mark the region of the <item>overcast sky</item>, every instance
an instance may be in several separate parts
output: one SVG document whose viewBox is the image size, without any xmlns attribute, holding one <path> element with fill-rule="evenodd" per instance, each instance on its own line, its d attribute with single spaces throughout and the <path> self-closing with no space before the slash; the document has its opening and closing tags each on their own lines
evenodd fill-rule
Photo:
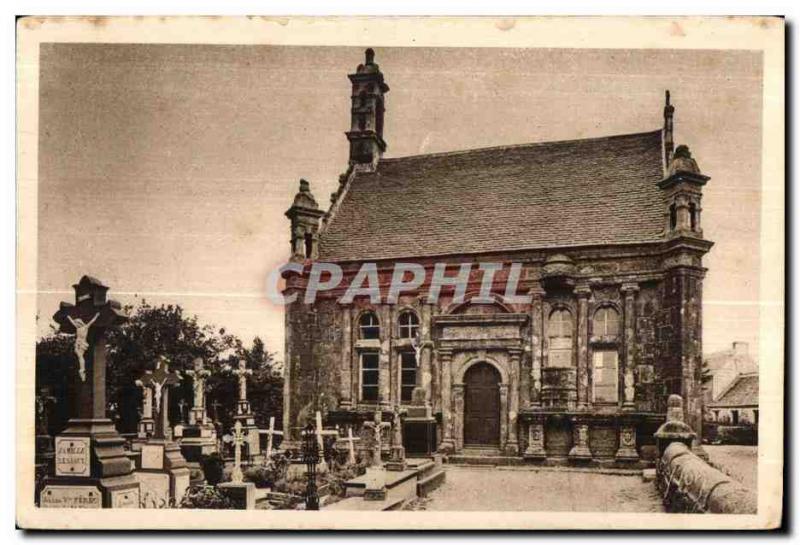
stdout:
<svg viewBox="0 0 800 545">
<path fill-rule="evenodd" d="M 95 275 L 111 287 L 111 296 L 127 304 L 143 297 L 154 303 L 178 303 L 203 321 L 225 327 L 247 341 L 261 335 L 270 350 L 283 353 L 283 312 L 264 298 L 266 273 L 288 258 L 289 227 L 285 215 L 301 177 L 309 179 L 318 202 L 325 207 L 347 164 L 347 142 L 343 132 L 349 128 L 350 84 L 346 77 L 363 59 L 363 49 L 257 46 L 45 44 L 41 46 L 39 184 L 39 334 L 45 334 L 60 299 L 72 301 L 71 285 L 83 274 Z M 704 351 L 726 349 L 735 339 L 757 344 L 761 117 L 761 56 L 751 52 L 377 48 L 376 57 L 389 85 L 385 129 L 389 157 L 481 147 L 648 131 L 662 127 L 663 91 L 670 88 L 674 103 L 676 144 L 688 143 L 703 172 L 712 177 L 704 191 L 703 226 L 706 237 L 716 243 L 704 262 L 709 270 L 704 286 Z"/>
</svg>

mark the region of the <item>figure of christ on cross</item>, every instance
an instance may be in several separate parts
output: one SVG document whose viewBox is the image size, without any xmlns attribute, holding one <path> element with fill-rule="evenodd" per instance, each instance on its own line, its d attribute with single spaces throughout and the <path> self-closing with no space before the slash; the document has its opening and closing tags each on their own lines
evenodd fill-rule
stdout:
<svg viewBox="0 0 800 545">
<path fill-rule="evenodd" d="M 372 422 L 364 422 L 365 426 L 372 429 L 373 435 L 373 454 L 372 467 L 382 467 L 381 455 L 382 439 L 382 433 L 383 429 L 391 428 L 391 423 L 382 421 L 382 413 L 380 410 L 376 410 L 374 414 L 374 418 Z"/>
<path fill-rule="evenodd" d="M 230 367 L 225 367 L 238 377 L 239 397 L 237 407 L 237 414 L 244 414 L 249 412 L 249 405 L 247 402 L 247 376 L 252 375 L 253 371 L 246 366 L 246 360 L 242 359 L 238 361 L 238 367 L 232 371 Z"/>
<path fill-rule="evenodd" d="M 99 316 L 97 312 L 87 324 L 80 318 L 73 318 L 67 314 L 67 318 L 75 328 L 75 336 L 74 351 L 78 359 L 79 365 L 79 374 L 81 381 L 86 381 L 85 362 L 85 355 L 90 345 L 88 340 L 89 330 Z"/>
<path fill-rule="evenodd" d="M 97 280 L 88 276 L 83 276 L 78 283 L 73 285 L 75 292 L 75 304 L 62 302 L 58 311 L 53 316 L 53 320 L 58 324 L 60 333 L 75 334 L 74 352 L 78 360 L 77 380 L 69 385 L 76 391 L 76 412 L 70 417 L 84 419 L 105 419 L 107 410 L 106 397 L 106 341 L 105 334 L 108 329 L 126 322 L 127 316 L 118 302 L 106 299 L 107 287 Z"/>
<path fill-rule="evenodd" d="M 155 412 L 158 416 L 156 423 L 154 438 L 159 439 L 166 439 L 166 432 L 169 427 L 168 414 L 168 387 L 180 385 L 180 374 L 169 371 L 169 360 L 164 356 L 160 356 L 156 365 L 155 371 L 151 372 L 146 372 L 141 379 L 142 384 L 153 389 L 153 395 L 155 402 Z"/>
</svg>

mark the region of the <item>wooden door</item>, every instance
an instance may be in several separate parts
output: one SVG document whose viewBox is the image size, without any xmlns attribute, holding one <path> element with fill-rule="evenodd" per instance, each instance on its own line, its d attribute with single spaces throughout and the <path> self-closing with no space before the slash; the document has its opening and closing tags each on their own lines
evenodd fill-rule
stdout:
<svg viewBox="0 0 800 545">
<path fill-rule="evenodd" d="M 464 445 L 469 446 L 473 445 L 482 446 L 498 446 L 500 438 L 500 376 L 496 369 L 487 363 L 480 363 L 471 367 L 465 375 L 464 380 L 465 385 L 464 412 Z"/>
</svg>

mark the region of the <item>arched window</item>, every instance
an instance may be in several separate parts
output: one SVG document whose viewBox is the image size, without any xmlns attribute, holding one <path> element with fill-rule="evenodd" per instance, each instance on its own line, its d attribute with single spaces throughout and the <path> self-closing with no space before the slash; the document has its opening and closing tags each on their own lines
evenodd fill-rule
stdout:
<svg viewBox="0 0 800 545">
<path fill-rule="evenodd" d="M 562 309 L 558 309 L 551 312 L 548 322 L 549 352 L 548 361 L 548 365 L 552 367 L 569 367 L 573 366 L 573 327 L 572 316 L 569 311 Z"/>
<path fill-rule="evenodd" d="M 360 335 L 361 339 L 380 339 L 380 325 L 377 316 L 372 312 L 366 312 L 361 317 L 359 321 Z"/>
<path fill-rule="evenodd" d="M 619 333 L 619 316 L 616 310 L 610 307 L 602 307 L 595 312 L 593 323 L 593 335 L 605 337 L 612 336 L 617 336 Z"/>
<path fill-rule="evenodd" d="M 409 311 L 405 311 L 400 314 L 398 321 L 399 327 L 399 334 L 400 338 L 416 338 L 419 328 L 419 320 L 415 312 Z"/>
</svg>

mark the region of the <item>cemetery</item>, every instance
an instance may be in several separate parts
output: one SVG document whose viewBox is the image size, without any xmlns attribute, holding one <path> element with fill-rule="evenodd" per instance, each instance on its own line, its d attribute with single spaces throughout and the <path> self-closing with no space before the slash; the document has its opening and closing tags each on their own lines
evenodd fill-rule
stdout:
<svg viewBox="0 0 800 545">
<path fill-rule="evenodd" d="M 697 435 L 684 420 L 681 396 L 668 397 L 666 419 L 653 435 L 654 462 L 641 468 L 604 470 L 573 462 L 570 467 L 554 468 L 531 461 L 509 465 L 490 457 L 479 474 L 459 457 L 436 451 L 420 454 L 414 442 L 404 438 L 405 431 L 429 420 L 427 412 L 413 405 L 377 408 L 358 425 L 337 419 L 335 411 L 309 410 L 304 427 L 290 433 L 299 440 L 287 440 L 287 430 L 280 429 L 281 414 L 256 414 L 248 390 L 257 373 L 244 358 L 214 366 L 201 357 L 190 358 L 180 368 L 164 353 L 144 362 L 139 377 L 129 377 L 138 407 L 134 433 L 121 433 L 109 414 L 107 383 L 120 340 L 111 340 L 116 331 L 131 320 L 127 310 L 107 296 L 108 287 L 86 275 L 75 286 L 75 303 L 62 303 L 53 318 L 70 342 L 72 364 L 65 368 L 68 420 L 53 436 L 47 416 L 58 399 L 45 387 L 37 397 L 36 449 L 38 474 L 34 499 L 41 508 L 147 508 L 387 511 L 401 509 L 557 509 L 582 501 L 581 484 L 559 502 L 557 494 L 543 506 L 516 493 L 519 482 L 535 488 L 553 479 L 565 481 L 558 471 L 584 472 L 567 478 L 566 482 L 596 482 L 612 496 L 600 496 L 603 510 L 626 510 L 635 508 L 685 512 L 746 513 L 755 512 L 755 493 L 692 451 Z M 506 483 L 498 506 L 475 489 L 489 471 L 491 482 Z M 209 404 L 210 383 L 217 381 L 228 389 Z M 227 399 L 231 410 L 225 426 L 221 407 Z M 448 485 L 447 472 L 454 472 L 454 485 Z M 628 498 L 617 504 L 608 498 Z M 585 440 L 575 446 L 588 449 Z M 415 451 L 407 456 L 406 445 Z"/>
</svg>

